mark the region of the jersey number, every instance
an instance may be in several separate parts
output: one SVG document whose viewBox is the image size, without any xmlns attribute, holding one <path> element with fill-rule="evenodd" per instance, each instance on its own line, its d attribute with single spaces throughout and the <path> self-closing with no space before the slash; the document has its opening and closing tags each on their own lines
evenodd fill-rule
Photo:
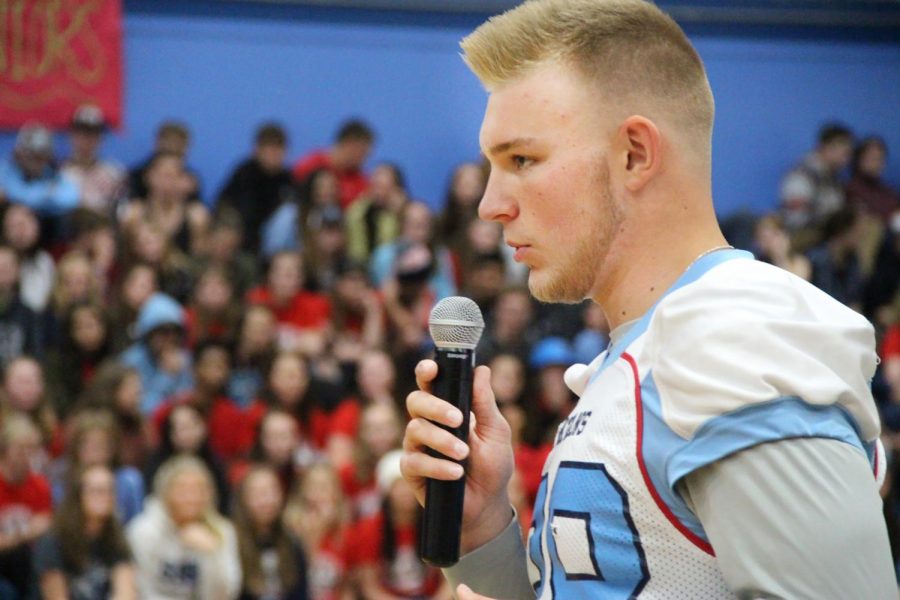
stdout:
<svg viewBox="0 0 900 600">
<path fill-rule="evenodd" d="M 553 486 L 548 498 L 546 476 L 542 481 L 537 495 L 528 550 L 532 583 L 539 598 L 549 580 L 552 598 L 562 599 L 585 597 L 612 600 L 636 598 L 650 578 L 639 535 L 630 516 L 627 495 L 622 487 L 611 477 L 602 463 L 563 461 L 559 466 Z M 550 559 L 549 576 L 543 558 L 543 537 L 545 536 Z M 549 524 L 545 524 L 545 512 L 549 518 Z M 541 535 L 546 527 L 546 536 Z"/>
</svg>

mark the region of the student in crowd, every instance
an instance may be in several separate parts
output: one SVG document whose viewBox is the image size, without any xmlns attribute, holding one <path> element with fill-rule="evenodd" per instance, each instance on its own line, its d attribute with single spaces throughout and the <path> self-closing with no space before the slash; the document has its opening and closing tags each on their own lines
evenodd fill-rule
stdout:
<svg viewBox="0 0 900 600">
<path fill-rule="evenodd" d="M 284 515 L 286 525 L 302 543 L 307 557 L 310 597 L 315 600 L 351 600 L 355 598 L 347 561 L 348 548 L 355 541 L 350 538 L 349 514 L 337 474 L 329 462 L 318 462 L 307 468 L 302 480 L 290 499 Z"/>
<path fill-rule="evenodd" d="M 62 173 L 77 183 L 80 193 L 80 206 L 107 217 L 112 217 L 117 205 L 127 195 L 127 172 L 118 162 L 101 159 L 99 152 L 107 125 L 102 111 L 97 105 L 85 104 L 78 107 L 74 113 L 70 124 L 69 135 L 71 154 L 62 164 Z"/>
<path fill-rule="evenodd" d="M 242 250 L 255 254 L 259 251 L 260 231 L 263 224 L 285 198 L 295 193 L 292 175 L 285 165 L 288 137 L 283 127 L 279 123 L 269 122 L 260 125 L 256 132 L 253 154 L 238 165 L 228 177 L 218 197 L 217 211 L 228 207 L 238 214 L 244 226 Z"/>
<path fill-rule="evenodd" d="M 191 141 L 191 135 L 187 125 L 179 121 L 167 120 L 160 124 L 156 132 L 153 152 L 147 159 L 129 173 L 129 198 L 144 198 L 148 195 L 147 172 L 155 156 L 164 153 L 174 154 L 185 162 Z M 198 174 L 192 169 L 186 168 L 187 178 L 185 182 L 189 199 L 194 202 L 202 197 Z"/>
<path fill-rule="evenodd" d="M 117 460 L 120 465 L 143 469 L 155 440 L 155 434 L 150 423 L 143 416 L 140 410 L 142 393 L 140 377 L 136 370 L 111 360 L 101 365 L 88 387 L 81 396 L 76 407 L 76 411 L 102 411 L 111 415 L 118 435 L 118 445 Z"/>
<path fill-rule="evenodd" d="M 334 286 L 330 294 L 332 312 L 331 323 L 331 352 L 343 368 L 345 376 L 352 370 L 365 352 L 382 347 L 384 343 L 385 328 L 384 309 L 378 293 L 369 283 L 367 271 L 364 265 L 350 261 L 344 261 L 339 268 Z"/>
<path fill-rule="evenodd" d="M 233 356 L 233 366 L 228 386 L 228 395 L 242 408 L 248 407 L 257 397 L 263 388 L 266 372 L 277 351 L 277 324 L 274 313 L 268 307 L 260 305 L 252 305 L 245 307 Z"/>
<path fill-rule="evenodd" d="M 839 123 L 827 123 L 819 131 L 816 147 L 787 173 L 781 184 L 781 212 L 785 225 L 800 245 L 799 250 L 803 251 L 820 240 L 818 230 L 829 216 L 844 206 L 845 192 L 839 177 L 850 161 L 853 149 L 853 135 L 849 128 Z"/>
<path fill-rule="evenodd" d="M 135 342 L 119 356 L 119 361 L 124 365 L 133 368 L 140 374 L 143 393 L 141 409 L 143 414 L 149 415 L 166 399 L 179 393 L 189 391 L 193 386 L 190 355 L 184 343 L 184 315 L 182 306 L 169 296 L 157 292 L 141 306 L 134 330 Z"/>
<path fill-rule="evenodd" d="M 378 246 L 372 254 L 370 262 L 370 275 L 374 285 L 382 289 L 396 272 L 399 258 L 407 248 L 417 245 L 426 245 L 432 253 L 432 267 L 428 279 L 429 285 L 437 300 L 456 294 L 456 289 L 453 273 L 453 264 L 451 255 L 447 248 L 436 243 L 434 227 L 434 216 L 428 205 L 420 201 L 410 201 L 404 205 L 401 215 L 400 233 L 394 241 Z"/>
<path fill-rule="evenodd" d="M 191 404 L 179 404 L 174 406 L 162 423 L 159 435 L 159 446 L 146 463 L 144 473 L 146 486 L 150 488 L 160 469 L 171 459 L 180 455 L 192 456 L 203 463 L 215 487 L 215 494 L 219 510 L 224 513 L 228 512 L 230 497 L 230 488 L 224 465 L 211 449 L 208 437 L 208 429 L 200 410 Z"/>
<path fill-rule="evenodd" d="M 0 579 L 12 586 L 21 597 L 27 598 L 32 585 L 32 544 L 49 529 L 52 518 L 52 503 L 49 483 L 43 476 L 33 471 L 31 465 L 34 453 L 40 448 L 41 442 L 39 431 L 29 419 L 22 415 L 7 415 L 0 425 Z"/>
<path fill-rule="evenodd" d="M 332 172 L 337 178 L 341 208 L 346 208 L 369 187 L 368 178 L 364 172 L 363 167 L 373 147 L 375 136 L 371 128 L 361 120 L 351 119 L 341 125 L 333 143 L 329 148 L 313 151 L 299 159 L 292 170 L 297 183 L 303 183 L 313 171 L 324 168 Z"/>
<path fill-rule="evenodd" d="M 757 221 L 754 233 L 755 254 L 759 260 L 773 264 L 798 276 L 808 281 L 811 276 L 812 267 L 808 258 L 794 249 L 788 232 L 783 225 L 781 218 L 777 214 L 765 215 Z"/>
<path fill-rule="evenodd" d="M 236 462 L 230 471 L 230 481 L 235 482 L 241 481 L 248 469 L 255 465 L 266 466 L 275 472 L 285 494 L 294 489 L 302 471 L 316 460 L 316 454 L 308 440 L 302 438 L 297 421 L 294 416 L 280 409 L 269 409 L 259 422 L 257 430 L 249 433 L 255 438 L 249 451 L 248 462 Z"/>
<path fill-rule="evenodd" d="M 160 291 L 158 276 L 154 268 L 149 265 L 141 263 L 136 263 L 122 269 L 119 282 L 116 286 L 108 304 L 108 311 L 115 348 L 120 351 L 128 347 L 133 341 L 135 327 L 140 310 L 148 299 Z"/>
<path fill-rule="evenodd" d="M 886 143 L 882 137 L 870 136 L 859 141 L 854 151 L 850 166 L 851 178 L 846 187 L 847 200 L 851 206 L 877 217 L 884 225 L 889 225 L 892 216 L 900 207 L 900 193 L 890 187 L 883 177 L 887 163 L 888 151 Z"/>
<path fill-rule="evenodd" d="M 279 326 L 279 347 L 301 351 L 308 355 L 317 355 L 323 351 L 328 331 L 331 308 L 326 296 L 304 289 L 303 257 L 297 252 L 281 252 L 272 257 L 265 284 L 249 291 L 247 299 L 249 303 L 266 306 L 273 311 Z"/>
<path fill-rule="evenodd" d="M 49 386 L 52 391 L 55 408 L 62 418 L 68 415 L 79 397 L 89 384 L 100 365 L 112 355 L 113 347 L 107 315 L 100 304 L 82 301 L 70 307 L 62 319 L 59 345 L 47 358 Z"/>
<path fill-rule="evenodd" d="M 859 213 L 849 207 L 845 207 L 829 215 L 822 228 L 822 242 L 807 252 L 811 268 L 810 282 L 840 302 L 858 311 L 862 310 L 864 276 L 860 264 L 859 251 L 861 219 Z"/>
<path fill-rule="evenodd" d="M 249 289 L 257 284 L 259 268 L 257 255 L 242 250 L 245 227 L 236 211 L 223 208 L 218 210 L 211 223 L 206 245 L 203 253 L 192 256 L 192 262 L 195 272 L 204 272 L 211 267 L 218 267 L 226 272 L 238 298 L 243 298 Z"/>
<path fill-rule="evenodd" d="M 96 600 L 104 597 L 119 600 L 134 600 L 138 598 L 134 567 L 131 560 L 131 553 L 116 512 L 116 487 L 114 475 L 106 465 L 96 464 L 75 469 L 63 501 L 57 508 L 52 527 L 37 543 L 34 555 L 34 567 L 42 597 L 46 600 Z"/>
<path fill-rule="evenodd" d="M 213 265 L 205 269 L 199 277 L 193 290 L 191 300 L 185 311 L 186 332 L 188 345 L 192 347 L 200 340 L 214 339 L 224 342 L 232 342 L 236 338 L 241 317 L 243 310 L 227 272 L 221 267 Z"/>
<path fill-rule="evenodd" d="M 277 408 L 291 414 L 297 420 L 302 437 L 308 440 L 316 451 L 327 455 L 338 468 L 352 460 L 353 437 L 356 433 L 359 417 L 359 406 L 353 399 L 345 397 L 339 388 L 310 374 L 308 362 L 301 355 L 291 352 L 281 352 L 274 359 L 267 374 L 266 385 L 257 401 L 247 410 L 246 419 L 248 426 L 254 428 L 268 410 Z"/>
<path fill-rule="evenodd" d="M 152 158 L 146 168 L 144 179 L 147 189 L 145 195 L 132 198 L 120 215 L 124 228 L 130 229 L 140 222 L 152 222 L 162 229 L 168 239 L 181 251 L 189 254 L 200 251 L 203 247 L 210 219 L 209 211 L 201 201 L 191 199 L 192 180 L 185 167 L 183 157 L 173 152 L 159 152 Z"/>
<path fill-rule="evenodd" d="M 19 293 L 22 302 L 37 314 L 43 313 L 49 303 L 54 282 L 56 267 L 52 257 L 40 244 L 40 224 L 34 212 L 25 205 L 9 205 L 2 216 L 3 227 L 2 231 L 3 241 L 18 253 L 19 261 Z"/>
<path fill-rule="evenodd" d="M 354 260 L 364 263 L 368 261 L 374 249 L 380 245 L 392 242 L 399 234 L 401 213 L 408 199 L 405 176 L 401 168 L 396 163 L 381 163 L 373 169 L 370 185 L 366 193 L 350 206 L 346 214 L 347 244 L 348 256 Z"/>
<path fill-rule="evenodd" d="M 234 524 L 237 533 L 243 580 L 240 600 L 309 600 L 307 560 L 300 543 L 285 526 L 283 518 L 285 495 L 276 472 L 268 466 L 254 466 L 244 477 L 237 492 L 237 500 L 233 514 Z"/>
<path fill-rule="evenodd" d="M 241 435 L 245 422 L 243 411 L 225 394 L 230 375 L 231 355 L 230 346 L 223 342 L 215 339 L 202 341 L 194 348 L 192 361 L 194 386 L 192 390 L 179 394 L 168 399 L 154 412 L 153 421 L 159 426 L 165 421 L 174 407 L 183 404 L 189 404 L 198 410 L 203 417 L 208 434 L 210 447 L 214 455 L 227 463 L 242 454 L 246 449 Z"/>
<path fill-rule="evenodd" d="M 445 197 L 442 213 L 439 219 L 438 232 L 438 239 L 451 250 L 458 253 L 464 250 L 466 243 L 466 233 L 469 223 L 478 220 L 477 207 L 484 193 L 487 178 L 483 165 L 471 162 L 461 164 L 454 169 Z"/>
<path fill-rule="evenodd" d="M 344 495 L 355 519 L 371 517 L 381 509 L 382 495 L 378 488 L 376 480 L 376 468 L 380 460 L 391 451 L 399 448 L 403 425 L 395 403 L 386 403 L 370 404 L 364 409 L 361 416 L 359 434 L 355 439 L 354 460 L 338 470 Z"/>
<path fill-rule="evenodd" d="M 55 504 L 65 503 L 65 496 L 72 477 L 77 477 L 80 472 L 89 467 L 100 466 L 112 471 L 114 478 L 117 514 L 122 523 L 127 523 L 142 510 L 145 491 L 144 481 L 139 470 L 132 466 L 120 465 L 118 461 L 118 449 L 119 437 L 113 417 L 109 412 L 98 410 L 85 410 L 77 414 L 71 421 L 66 455 L 57 461 L 53 466 L 52 490 Z"/>
<path fill-rule="evenodd" d="M 151 221 L 139 221 L 125 233 L 125 256 L 123 262 L 129 266 L 139 263 L 145 264 L 152 268 L 156 275 L 159 289 L 182 303 L 187 301 L 193 289 L 196 274 L 191 261 L 185 253 L 177 247 L 158 223 Z"/>
<path fill-rule="evenodd" d="M 20 264 L 17 252 L 11 246 L 0 245 L 0 368 L 4 367 L 16 358 L 24 354 L 40 357 L 44 354 L 45 320 L 25 305 L 20 298 L 18 285 Z"/>
<path fill-rule="evenodd" d="M 420 516 L 421 509 L 410 486 L 402 479 L 400 471 L 400 459 L 401 451 L 397 450 L 387 454 L 379 461 L 376 473 L 378 488 L 384 498 L 381 512 L 356 524 L 351 535 L 354 542 L 349 550 L 349 554 L 361 596 L 366 600 L 393 600 L 399 598 L 428 598 L 439 600 L 452 598 L 450 587 L 437 568 L 425 566 L 418 557 L 417 550 Z"/>
<path fill-rule="evenodd" d="M 41 436 L 41 444 L 31 458 L 31 464 L 37 471 L 46 472 L 50 458 L 61 455 L 63 448 L 62 432 L 57 414 L 51 402 L 51 396 L 47 388 L 43 369 L 40 363 L 32 357 L 20 356 L 12 361 L 5 369 L 3 379 L 3 386 L 0 392 L 0 421 L 15 415 L 25 416 L 34 424 Z"/>
<path fill-rule="evenodd" d="M 237 539 L 233 526 L 216 509 L 215 487 L 211 475 L 201 460 L 190 456 L 178 456 L 164 464 L 154 478 L 154 496 L 147 501 L 144 512 L 131 522 L 127 529 L 127 537 L 133 553 L 140 596 L 145 600 L 191 600 L 198 598 L 213 600 L 233 600 L 239 596 L 242 576 Z"/>
<path fill-rule="evenodd" d="M 43 219 L 55 219 L 69 213 L 78 205 L 80 193 L 77 183 L 61 172 L 55 160 L 52 133 L 41 124 L 30 123 L 25 125 L 19 130 L 11 158 L 0 160 L 0 189 L 6 201 L 13 204 L 21 204 L 27 206 Z M 62 239 L 52 234 L 50 238 L 54 243 Z"/>
</svg>

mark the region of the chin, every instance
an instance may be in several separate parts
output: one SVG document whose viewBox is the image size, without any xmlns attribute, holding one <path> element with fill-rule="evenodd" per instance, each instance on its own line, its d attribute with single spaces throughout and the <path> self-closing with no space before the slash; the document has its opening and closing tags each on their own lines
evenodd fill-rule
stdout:
<svg viewBox="0 0 900 600">
<path fill-rule="evenodd" d="M 568 280 L 561 274 L 538 273 L 533 270 L 529 274 L 528 283 L 529 291 L 540 302 L 551 303 L 576 304 L 582 302 L 588 293 L 570 279 Z"/>
</svg>

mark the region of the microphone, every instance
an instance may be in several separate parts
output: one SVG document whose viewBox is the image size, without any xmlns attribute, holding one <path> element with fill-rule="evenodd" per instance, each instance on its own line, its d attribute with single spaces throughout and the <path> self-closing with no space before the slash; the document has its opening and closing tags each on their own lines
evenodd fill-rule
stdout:
<svg viewBox="0 0 900 600">
<path fill-rule="evenodd" d="M 437 303 L 429 315 L 429 329 L 436 347 L 437 376 L 432 382 L 432 394 L 454 405 L 462 412 L 463 420 L 460 427 L 454 428 L 438 425 L 467 443 L 475 361 L 475 349 L 485 327 L 480 309 L 473 300 L 463 297 L 448 297 Z M 420 531 L 419 556 L 425 563 L 440 567 L 448 567 L 458 562 L 466 475 L 452 482 L 427 478 L 424 515 Z M 430 456 L 453 460 L 432 449 L 427 449 Z"/>
</svg>

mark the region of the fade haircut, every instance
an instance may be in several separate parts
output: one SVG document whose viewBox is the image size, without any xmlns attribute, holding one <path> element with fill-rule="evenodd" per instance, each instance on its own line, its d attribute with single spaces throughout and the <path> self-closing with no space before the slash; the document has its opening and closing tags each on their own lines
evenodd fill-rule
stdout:
<svg viewBox="0 0 900 600">
<path fill-rule="evenodd" d="M 519 6 L 489 20 L 460 42 L 464 60 L 489 91 L 520 77 L 539 64 L 556 61 L 570 65 L 608 99 L 621 104 L 632 114 L 639 112 L 652 119 L 661 116 L 691 140 L 708 161 L 715 105 L 702 61 L 684 33 L 674 20 L 651 3 L 643 0 L 528 0 Z"/>
</svg>

